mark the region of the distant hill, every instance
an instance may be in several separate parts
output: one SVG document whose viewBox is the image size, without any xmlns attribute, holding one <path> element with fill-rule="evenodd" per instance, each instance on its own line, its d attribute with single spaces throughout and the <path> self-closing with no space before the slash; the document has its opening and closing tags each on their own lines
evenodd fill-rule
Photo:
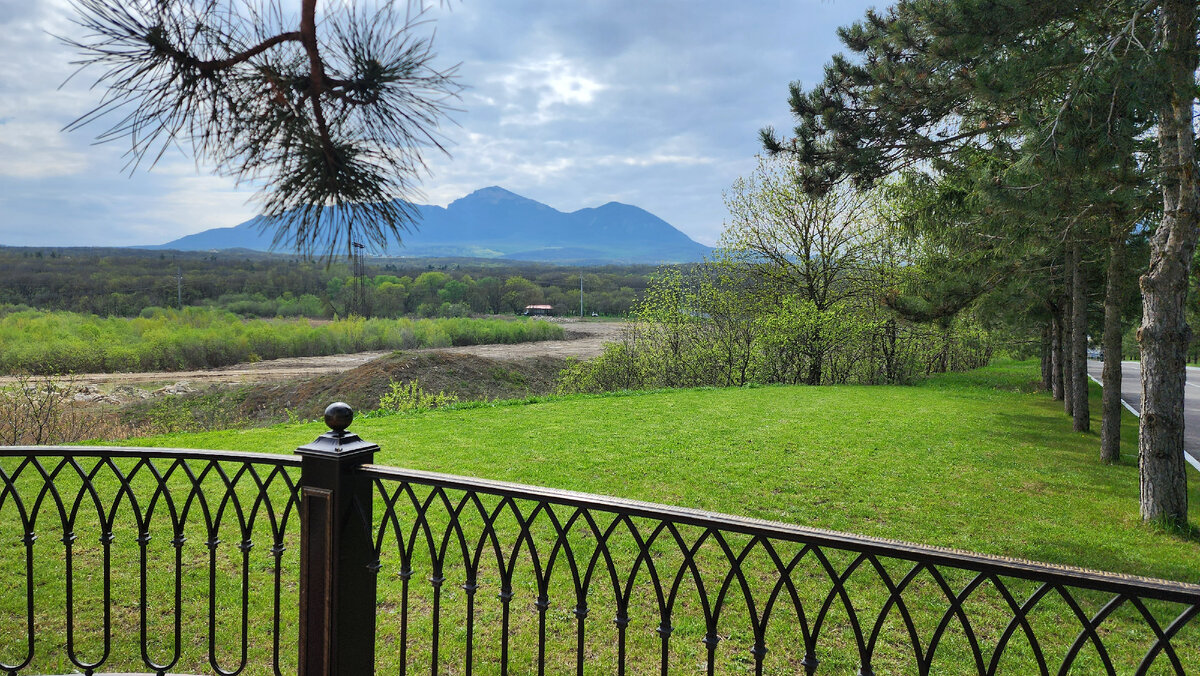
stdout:
<svg viewBox="0 0 1200 676">
<path fill-rule="evenodd" d="M 658 217 L 638 207 L 615 202 L 566 213 L 496 186 L 475 191 L 445 207 L 415 205 L 422 218 L 414 232 L 404 235 L 402 243 L 391 241 L 386 251 L 374 252 L 413 257 L 472 257 L 564 263 L 646 263 L 698 261 L 711 251 Z M 261 218 L 257 217 L 234 227 L 211 229 L 146 249 L 215 250 L 238 248 L 262 251 L 271 249 L 271 232 L 260 232 Z"/>
</svg>

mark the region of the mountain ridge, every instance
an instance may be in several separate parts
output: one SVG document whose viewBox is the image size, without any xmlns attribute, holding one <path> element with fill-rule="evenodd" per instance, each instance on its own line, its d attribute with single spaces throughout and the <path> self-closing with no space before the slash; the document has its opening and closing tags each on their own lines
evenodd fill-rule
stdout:
<svg viewBox="0 0 1200 676">
<path fill-rule="evenodd" d="M 695 241 L 664 220 L 639 207 L 614 201 L 566 213 L 498 186 L 487 186 L 453 201 L 446 206 L 412 204 L 421 219 L 412 232 L 403 235 L 400 243 L 390 236 L 386 250 L 372 253 L 412 257 L 435 256 L 460 256 L 565 263 L 673 263 L 701 261 L 713 249 Z M 270 251 L 272 233 L 260 231 L 264 218 L 257 216 L 236 226 L 211 229 L 141 249 L 216 250 L 235 248 Z"/>
</svg>

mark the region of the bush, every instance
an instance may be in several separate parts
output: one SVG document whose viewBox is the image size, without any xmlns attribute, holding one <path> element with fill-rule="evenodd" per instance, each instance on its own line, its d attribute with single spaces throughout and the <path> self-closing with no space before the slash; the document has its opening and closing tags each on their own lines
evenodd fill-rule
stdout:
<svg viewBox="0 0 1200 676">
<path fill-rule="evenodd" d="M 656 277 L 622 342 L 607 345 L 602 355 L 589 361 L 572 363 L 559 374 L 559 391 L 563 393 L 706 386 L 728 387 L 755 384 L 902 384 L 933 373 L 970 369 L 985 365 L 993 354 L 990 337 L 968 313 L 943 326 L 902 321 L 877 303 L 845 302 L 833 309 L 819 310 L 808 300 L 788 296 L 765 299 L 756 293 L 753 282 L 731 273 L 727 267 L 707 270 L 700 266 L 687 274 L 673 268 Z"/>
<path fill-rule="evenodd" d="M 75 403 L 76 395 L 82 392 L 81 386 L 71 378 L 32 377 L 27 375 L 19 375 L 12 384 L 0 387 L 0 445 L 73 443 L 99 436 L 108 429 L 105 420 Z"/>
<path fill-rule="evenodd" d="M 425 392 L 419 383 L 418 379 L 414 379 L 406 384 L 389 379 L 389 390 L 380 398 L 378 411 L 382 413 L 397 413 L 423 411 L 453 404 L 458 402 L 458 397 L 452 393 L 440 392 L 433 394 Z"/>
</svg>

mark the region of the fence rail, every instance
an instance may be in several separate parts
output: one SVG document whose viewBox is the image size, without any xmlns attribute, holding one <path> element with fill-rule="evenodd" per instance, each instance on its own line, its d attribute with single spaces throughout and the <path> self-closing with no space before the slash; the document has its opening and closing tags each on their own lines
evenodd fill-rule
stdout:
<svg viewBox="0 0 1200 676">
<path fill-rule="evenodd" d="M 330 431 L 292 456 L 174 449 L 0 447 L 0 672 L 188 671 L 221 674 L 508 673 L 1042 673 L 1189 673 L 1200 669 L 1200 586 L 1022 561 L 609 497 L 372 465 L 375 446 L 346 431 L 351 412 L 331 407 Z"/>
</svg>

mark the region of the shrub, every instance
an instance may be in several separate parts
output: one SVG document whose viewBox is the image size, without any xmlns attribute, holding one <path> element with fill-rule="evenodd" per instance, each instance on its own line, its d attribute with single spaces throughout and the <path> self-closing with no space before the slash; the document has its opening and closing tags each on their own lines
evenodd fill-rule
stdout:
<svg viewBox="0 0 1200 676">
<path fill-rule="evenodd" d="M 571 364 L 560 373 L 559 389 L 562 393 L 705 386 L 723 387 L 774 383 L 853 384 L 906 383 L 933 373 L 976 368 L 989 362 L 993 342 L 977 320 L 966 312 L 943 326 L 905 322 L 877 303 L 847 301 L 833 309 L 819 310 L 811 301 L 789 296 L 764 298 L 750 278 L 733 274 L 738 269 L 718 266 L 681 271 L 673 268 L 654 279 L 622 342 L 607 345 L 599 358 Z"/>
<path fill-rule="evenodd" d="M 32 377 L 20 374 L 11 385 L 0 387 L 0 445 L 72 443 L 99 436 L 106 428 L 104 420 L 76 404 L 74 397 L 83 390 L 73 378 Z"/>
<path fill-rule="evenodd" d="M 389 391 L 380 397 L 378 411 L 385 413 L 396 413 L 422 411 L 457 403 L 459 398 L 452 393 L 440 392 L 433 394 L 425 392 L 421 386 L 418 379 L 414 379 L 406 384 L 393 380 L 389 380 Z"/>
</svg>

